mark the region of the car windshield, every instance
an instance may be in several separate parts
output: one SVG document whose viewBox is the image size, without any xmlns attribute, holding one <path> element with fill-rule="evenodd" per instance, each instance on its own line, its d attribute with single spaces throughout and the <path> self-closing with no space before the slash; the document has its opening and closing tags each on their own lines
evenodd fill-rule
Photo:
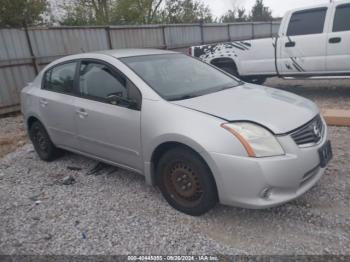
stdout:
<svg viewBox="0 0 350 262">
<path fill-rule="evenodd" d="M 120 59 L 123 62 L 133 70 L 138 75 L 163 98 L 170 101 L 187 99 L 215 92 L 234 87 L 240 84 L 240 82 L 226 74 L 205 63 L 198 60 L 182 54 L 168 54 L 164 55 L 150 55 L 124 58 Z"/>
</svg>

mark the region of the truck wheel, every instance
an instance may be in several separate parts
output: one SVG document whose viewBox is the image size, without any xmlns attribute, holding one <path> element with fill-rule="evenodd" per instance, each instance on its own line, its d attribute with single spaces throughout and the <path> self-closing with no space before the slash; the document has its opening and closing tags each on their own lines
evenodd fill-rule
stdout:
<svg viewBox="0 0 350 262">
<path fill-rule="evenodd" d="M 54 160 L 62 154 L 61 150 L 55 147 L 55 146 L 52 142 L 44 126 L 38 121 L 35 121 L 31 126 L 29 130 L 29 135 L 35 149 L 40 158 L 41 159 L 45 161 L 49 162 Z"/>
<path fill-rule="evenodd" d="M 194 152 L 188 149 L 180 147 L 178 147 L 168 151 L 163 155 L 158 163 L 156 173 L 157 184 L 168 203 L 174 208 L 182 212 L 192 216 L 199 216 L 207 212 L 215 206 L 218 201 L 216 185 L 210 170 L 204 161 Z"/>
</svg>

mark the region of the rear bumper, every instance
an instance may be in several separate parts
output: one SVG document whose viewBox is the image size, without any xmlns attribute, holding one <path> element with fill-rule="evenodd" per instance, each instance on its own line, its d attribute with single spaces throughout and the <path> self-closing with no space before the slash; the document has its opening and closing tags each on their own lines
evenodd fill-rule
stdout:
<svg viewBox="0 0 350 262">
<path fill-rule="evenodd" d="M 227 155 L 216 153 L 210 153 L 212 159 L 216 170 L 214 174 L 217 184 L 220 202 L 226 205 L 257 209 L 268 208 L 282 204 L 297 198 L 313 187 L 322 176 L 325 169 L 320 167 L 320 160 L 318 151 L 327 141 L 327 129 L 325 135 L 321 143 L 316 146 L 305 148 L 299 148 L 290 136 L 277 137 L 287 155 L 282 156 L 265 158 L 253 158 Z"/>
</svg>

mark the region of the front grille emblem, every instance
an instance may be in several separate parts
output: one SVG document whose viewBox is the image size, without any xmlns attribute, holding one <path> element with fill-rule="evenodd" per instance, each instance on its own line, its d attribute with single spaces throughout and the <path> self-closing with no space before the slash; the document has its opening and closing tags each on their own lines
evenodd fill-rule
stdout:
<svg viewBox="0 0 350 262">
<path fill-rule="evenodd" d="M 314 133 L 317 138 L 321 138 L 321 131 L 317 125 L 316 122 L 313 126 L 313 131 Z"/>
</svg>

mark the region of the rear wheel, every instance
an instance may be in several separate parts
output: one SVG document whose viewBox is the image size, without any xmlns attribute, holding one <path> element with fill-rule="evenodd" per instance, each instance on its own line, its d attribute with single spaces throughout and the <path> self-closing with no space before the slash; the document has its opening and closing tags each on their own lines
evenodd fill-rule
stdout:
<svg viewBox="0 0 350 262">
<path fill-rule="evenodd" d="M 36 121 L 30 126 L 29 133 L 30 138 L 37 153 L 42 160 L 47 161 L 52 161 L 54 160 L 62 154 L 62 151 L 54 146 L 44 126 L 38 121 Z"/>
<path fill-rule="evenodd" d="M 194 152 L 185 148 L 178 147 L 167 151 L 161 158 L 157 166 L 157 183 L 163 195 L 170 205 L 181 212 L 194 216 L 198 216 L 207 212 L 217 204 L 217 192 L 215 182 L 211 173 L 208 167 L 200 157 Z"/>
</svg>

